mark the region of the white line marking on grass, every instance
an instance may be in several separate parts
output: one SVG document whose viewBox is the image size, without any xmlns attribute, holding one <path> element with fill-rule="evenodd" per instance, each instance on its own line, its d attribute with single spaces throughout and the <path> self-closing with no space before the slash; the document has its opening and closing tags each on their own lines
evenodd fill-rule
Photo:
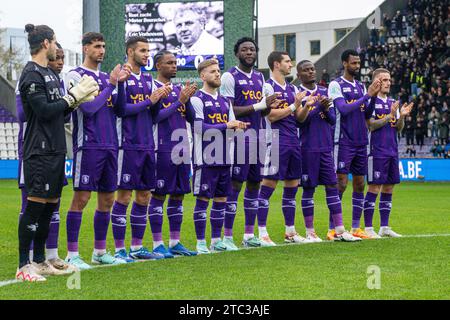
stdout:
<svg viewBox="0 0 450 320">
<path fill-rule="evenodd" d="M 400 238 L 393 238 L 385 237 L 380 239 L 376 239 L 372 241 L 381 240 L 391 239 L 412 238 L 421 238 L 444 237 L 450 237 L 450 234 L 446 234 L 426 234 L 408 235 L 404 235 Z M 11 279 L 13 280 L 0 281 L 0 287 L 2 287 L 22 282 L 15 279 Z M 302 245 L 310 245 L 321 244 L 319 243 L 304 243 L 300 244 L 290 243 L 288 244 L 284 243 L 282 244 L 278 244 L 277 247 L 291 246 Z M 92 265 L 92 268 L 88 270 L 100 268 L 105 268 L 114 267 L 120 265 Z M 254 248 L 240 248 L 240 250 L 249 250 L 254 249 L 269 248 L 267 247 L 256 247 Z M 151 262 L 156 263 L 156 259 L 151 261 L 136 261 L 135 263 Z M 320 243 L 332 243 L 334 242 L 325 240 Z M 125 264 L 119 264 L 122 266 Z M 364 242 L 368 240 L 363 240 Z M 216 253 L 219 254 L 221 253 Z"/>
</svg>

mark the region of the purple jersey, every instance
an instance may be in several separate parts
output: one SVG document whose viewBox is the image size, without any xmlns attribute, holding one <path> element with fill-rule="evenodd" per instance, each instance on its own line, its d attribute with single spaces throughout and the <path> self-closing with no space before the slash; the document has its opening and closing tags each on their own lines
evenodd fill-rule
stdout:
<svg viewBox="0 0 450 320">
<path fill-rule="evenodd" d="M 317 101 L 310 109 L 307 119 L 299 125 L 300 129 L 301 143 L 302 149 L 313 152 L 331 152 L 333 149 L 333 135 L 332 128 L 336 122 L 336 112 L 333 105 L 330 107 L 328 112 L 325 112 L 323 106 Z M 302 92 L 307 91 L 307 96 L 319 94 L 326 97 L 328 95 L 326 87 L 318 86 L 312 91 L 302 86 L 298 89 Z"/>
<path fill-rule="evenodd" d="M 181 104 L 179 101 L 179 96 L 182 89 L 179 85 L 172 84 L 173 89 L 167 98 L 161 100 L 159 103 L 160 112 L 171 107 L 176 104 L 179 105 L 178 109 L 168 117 L 158 122 L 154 125 L 154 137 L 156 145 L 156 151 L 161 152 L 172 152 L 173 147 L 180 143 L 181 138 L 176 141 L 172 141 L 172 133 L 176 130 L 180 129 L 184 130 L 186 135 L 182 137 L 184 141 L 188 141 L 188 138 L 186 122 L 186 106 Z M 161 88 L 164 84 L 156 80 L 154 80 L 155 89 Z"/>
<path fill-rule="evenodd" d="M 242 71 L 237 67 L 233 67 L 222 76 L 222 81 L 221 94 L 226 97 L 229 98 L 233 105 L 238 107 L 241 106 L 248 106 L 253 105 L 261 101 L 263 97 L 263 88 L 265 80 L 263 74 L 258 71 L 254 70 L 249 74 Z M 237 120 L 250 123 L 249 129 L 254 129 L 258 135 L 259 129 L 264 128 L 263 120 L 261 116 L 261 112 L 255 112 L 250 115 L 245 117 L 241 117 Z"/>
<path fill-rule="evenodd" d="M 297 121 L 294 113 L 290 113 L 292 114 L 282 119 L 275 122 L 271 123 L 267 119 L 267 127 L 279 131 L 279 144 L 285 146 L 298 146 L 300 142 L 298 130 Z M 290 107 L 295 101 L 295 97 L 298 92 L 298 90 L 294 85 L 287 83 L 283 86 L 271 78 L 266 83 L 264 86 L 264 95 L 267 96 L 273 95 L 275 93 L 279 94 L 282 102 L 278 109 L 286 109 Z"/>
<path fill-rule="evenodd" d="M 195 112 L 195 124 L 193 129 L 194 143 L 194 163 L 195 167 L 203 167 L 222 166 L 231 165 L 231 158 L 230 151 L 232 142 L 227 142 L 226 136 L 227 122 L 235 120 L 233 110 L 229 100 L 225 97 L 217 93 L 215 97 L 200 89 L 190 100 L 190 104 Z M 207 150 L 212 148 L 210 144 L 218 145 L 218 142 L 215 138 L 211 143 L 206 137 L 209 133 L 205 130 L 210 130 L 211 135 L 215 137 L 215 133 L 219 133 L 223 147 L 222 150 L 215 149 L 210 152 Z M 216 154 L 219 151 L 221 155 Z M 218 129 L 221 133 L 217 132 Z M 200 129 L 200 123 L 202 126 Z"/>
<path fill-rule="evenodd" d="M 72 114 L 73 126 L 73 145 L 74 151 L 85 149 L 114 150 L 118 148 L 118 143 L 116 123 L 116 116 L 113 109 L 114 103 L 113 103 L 115 92 L 107 97 L 105 102 L 100 106 L 97 112 L 91 114 L 87 108 L 83 111 L 83 104 Z M 103 72 L 90 70 L 82 67 L 78 67 L 70 72 L 68 76 L 69 80 L 74 80 L 77 84 L 85 74 L 92 77 L 99 83 L 100 93 L 96 100 L 100 99 L 101 95 L 104 90 L 113 90 L 112 86 L 109 82 L 109 75 Z M 86 103 L 86 105 L 94 105 L 96 101 Z"/>
<path fill-rule="evenodd" d="M 118 118 L 117 123 L 119 147 L 125 150 L 154 150 L 153 125 L 154 121 L 154 117 L 159 106 L 155 105 L 143 111 L 133 115 Z M 131 105 L 135 105 L 146 100 L 149 100 L 152 93 L 154 84 L 151 75 L 142 74 L 139 76 L 132 74 L 125 84 L 126 88 L 126 102 Z"/>
<path fill-rule="evenodd" d="M 370 133 L 370 156 L 383 158 L 388 157 L 398 157 L 397 127 L 396 129 L 397 119 L 393 119 L 383 127 Z M 375 101 L 375 106 L 372 118 L 376 120 L 382 119 L 391 113 L 391 107 L 395 100 L 388 98 L 384 99 L 377 97 Z M 397 112 L 397 118 L 399 116 Z"/>
<path fill-rule="evenodd" d="M 351 104 L 364 97 L 367 92 L 365 86 L 357 80 L 353 83 L 346 80 L 342 77 L 340 77 L 330 83 L 328 92 L 328 96 L 332 98 L 336 108 L 337 119 L 336 120 L 336 126 L 334 136 L 334 142 L 342 145 L 355 146 L 366 146 L 368 143 L 368 130 L 366 122 L 366 119 L 370 118 L 371 112 L 366 112 L 368 103 L 364 103 L 357 109 L 347 114 L 340 113 L 336 100 L 342 98 L 345 100 L 345 104 Z"/>
</svg>

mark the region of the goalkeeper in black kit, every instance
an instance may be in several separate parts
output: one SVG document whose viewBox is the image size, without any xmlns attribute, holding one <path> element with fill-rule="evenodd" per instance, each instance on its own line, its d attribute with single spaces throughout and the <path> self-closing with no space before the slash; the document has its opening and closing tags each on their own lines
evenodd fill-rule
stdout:
<svg viewBox="0 0 450 320">
<path fill-rule="evenodd" d="M 25 186 L 28 196 L 28 202 L 18 227 L 19 247 L 19 267 L 16 274 L 16 279 L 22 281 L 46 281 L 44 276 L 63 274 L 67 273 L 54 268 L 45 258 L 45 244 L 48 234 L 52 215 L 61 195 L 64 181 L 66 146 L 64 123 L 65 116 L 75 110 L 81 103 L 92 101 L 98 93 L 99 88 L 97 82 L 91 77 L 86 77 L 76 86 L 69 89 L 67 95 L 61 97 L 59 78 L 48 66 L 48 62 L 55 59 L 57 47 L 54 31 L 46 25 L 35 26 L 30 24 L 25 27 L 28 37 L 32 59 L 25 67 L 21 76 L 19 88 L 27 123 L 24 139 L 23 163 Z M 30 245 L 33 240 L 34 245 L 33 262 L 30 262 L 29 253 Z"/>
</svg>

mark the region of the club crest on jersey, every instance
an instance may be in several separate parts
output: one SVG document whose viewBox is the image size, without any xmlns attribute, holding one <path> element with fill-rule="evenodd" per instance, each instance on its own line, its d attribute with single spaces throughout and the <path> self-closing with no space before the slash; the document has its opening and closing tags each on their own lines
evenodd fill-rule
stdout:
<svg viewBox="0 0 450 320">
<path fill-rule="evenodd" d="M 247 81 L 245 80 L 239 80 L 239 84 L 242 85 L 247 85 Z"/>
<path fill-rule="evenodd" d="M 345 162 L 339 162 L 338 166 L 340 170 L 341 169 L 345 168 Z"/>
<path fill-rule="evenodd" d="M 123 182 L 125 183 L 129 183 L 131 179 L 131 175 L 129 174 L 124 174 L 123 177 Z"/>
<path fill-rule="evenodd" d="M 128 80 L 127 84 L 130 86 L 134 86 L 136 84 L 134 80 Z"/>
<path fill-rule="evenodd" d="M 383 109 L 383 105 L 381 104 L 375 104 L 375 109 Z"/>
<path fill-rule="evenodd" d="M 213 105 L 214 104 L 210 101 L 206 101 L 205 104 L 206 107 L 212 107 Z"/>
<path fill-rule="evenodd" d="M 90 179 L 90 176 L 88 175 L 83 175 L 81 178 L 81 180 L 82 184 L 86 184 L 85 185 L 89 183 Z"/>
<path fill-rule="evenodd" d="M 164 187 L 165 183 L 165 181 L 163 180 L 158 180 L 157 183 L 157 187 L 160 189 Z"/>
<path fill-rule="evenodd" d="M 345 93 L 349 93 L 353 90 L 351 88 L 345 87 L 341 90 Z"/>
<path fill-rule="evenodd" d="M 203 191 L 207 191 L 209 189 L 209 185 L 207 184 L 202 184 L 201 188 L 202 190 Z"/>
<path fill-rule="evenodd" d="M 306 182 L 307 180 L 308 182 L 309 176 L 309 175 L 302 175 L 302 181 Z"/>
<path fill-rule="evenodd" d="M 235 167 L 233 168 L 233 172 L 235 175 L 239 175 L 241 171 L 241 168 L 239 167 Z"/>
<path fill-rule="evenodd" d="M 377 179 L 379 179 L 381 175 L 382 174 L 378 171 L 375 171 L 374 173 L 374 177 Z"/>
</svg>

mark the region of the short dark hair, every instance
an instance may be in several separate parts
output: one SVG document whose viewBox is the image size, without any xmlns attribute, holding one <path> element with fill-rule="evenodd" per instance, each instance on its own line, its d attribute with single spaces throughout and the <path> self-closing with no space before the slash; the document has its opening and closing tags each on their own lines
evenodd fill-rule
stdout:
<svg viewBox="0 0 450 320">
<path fill-rule="evenodd" d="M 239 48 L 242 44 L 246 42 L 250 42 L 254 44 L 258 53 L 259 49 L 259 48 L 256 42 L 253 38 L 248 37 L 244 37 L 240 39 L 239 39 L 235 45 L 234 47 L 234 51 L 235 55 L 239 52 Z"/>
<path fill-rule="evenodd" d="M 58 49 L 63 50 L 63 48 L 59 42 L 56 42 L 56 45 Z"/>
<path fill-rule="evenodd" d="M 135 36 L 128 38 L 126 42 L 126 50 L 128 53 L 128 49 L 133 48 L 133 49 L 136 48 L 137 43 L 141 42 L 145 43 L 149 43 L 148 39 L 144 37 L 138 36 Z"/>
<path fill-rule="evenodd" d="M 157 52 L 155 56 L 154 57 L 154 64 L 156 65 L 165 55 L 169 55 L 170 54 L 174 55 L 174 53 L 170 51 L 166 50 L 162 50 L 158 52 Z"/>
<path fill-rule="evenodd" d="M 96 41 L 105 41 L 104 38 L 103 34 L 95 32 L 88 32 L 84 34 L 82 38 L 82 45 L 85 46 L 89 44 L 91 44 Z"/>
<path fill-rule="evenodd" d="M 350 56 L 358 56 L 359 58 L 359 55 L 357 51 L 352 49 L 347 49 L 349 50 L 345 50 L 342 54 L 341 59 L 342 62 L 348 62 Z"/>
<path fill-rule="evenodd" d="M 297 65 L 296 69 L 297 69 L 298 72 L 300 68 L 303 64 L 308 63 L 313 63 L 309 60 L 304 60 L 300 61 Z"/>
<path fill-rule="evenodd" d="M 55 33 L 51 28 L 45 25 L 41 25 L 35 26 L 32 24 L 27 24 L 24 31 L 28 33 L 28 40 L 30 48 L 30 55 L 36 55 L 42 48 L 42 44 L 45 40 L 52 41 L 54 38 Z"/>
<path fill-rule="evenodd" d="M 278 51 L 274 51 L 270 53 L 268 57 L 268 64 L 271 71 L 275 70 L 274 69 L 274 63 L 276 62 L 280 62 L 283 60 L 283 56 L 288 56 L 290 55 L 286 52 Z"/>
</svg>

